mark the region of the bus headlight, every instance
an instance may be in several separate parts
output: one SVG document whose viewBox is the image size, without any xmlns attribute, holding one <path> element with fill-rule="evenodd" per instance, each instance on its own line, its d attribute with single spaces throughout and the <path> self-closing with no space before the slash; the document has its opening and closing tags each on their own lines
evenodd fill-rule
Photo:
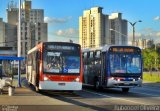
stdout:
<svg viewBox="0 0 160 111">
<path fill-rule="evenodd" d="M 77 78 L 75 80 L 76 82 L 80 82 L 78 81 L 81 79 Z"/>
<path fill-rule="evenodd" d="M 49 80 L 48 77 L 44 77 L 45 82 L 46 81 Z"/>
<path fill-rule="evenodd" d="M 139 80 L 141 80 L 140 76 L 138 79 Z"/>
<path fill-rule="evenodd" d="M 111 80 L 114 80 L 114 77 L 111 77 Z"/>
<path fill-rule="evenodd" d="M 72 81 L 75 82 L 79 82 L 80 80 L 80 78 L 78 76 L 77 78 Z"/>
</svg>

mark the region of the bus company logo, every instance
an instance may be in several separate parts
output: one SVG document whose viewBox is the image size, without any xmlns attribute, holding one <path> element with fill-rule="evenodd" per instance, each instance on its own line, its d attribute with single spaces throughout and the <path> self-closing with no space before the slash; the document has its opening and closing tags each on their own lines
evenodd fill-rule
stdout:
<svg viewBox="0 0 160 111">
<path fill-rule="evenodd" d="M 18 106 L 12 105 L 3 105 L 1 106 L 2 110 L 3 111 L 18 111 Z"/>
<path fill-rule="evenodd" d="M 68 72 L 68 69 L 64 68 L 63 72 L 64 70 L 64 73 L 66 73 Z"/>
</svg>

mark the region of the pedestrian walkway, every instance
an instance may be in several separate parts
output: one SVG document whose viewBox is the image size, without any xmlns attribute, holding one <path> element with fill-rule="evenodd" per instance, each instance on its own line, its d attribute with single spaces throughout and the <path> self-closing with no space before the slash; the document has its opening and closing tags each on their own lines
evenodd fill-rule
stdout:
<svg viewBox="0 0 160 111">
<path fill-rule="evenodd" d="M 16 87 L 14 92 L 13 96 L 9 96 L 8 93 L 8 89 L 7 87 L 3 89 L 3 93 L 4 94 L 0 95 L 0 105 L 70 105 L 70 104 L 56 99 L 54 98 L 49 97 L 36 92 L 32 90 L 28 87 L 26 79 L 23 76 L 22 81 L 22 87 Z M 13 86 L 16 86 L 17 82 L 17 79 L 14 79 L 13 82 Z"/>
<path fill-rule="evenodd" d="M 0 96 L 0 105 L 70 105 L 70 104 L 56 99 L 45 96 L 41 94 L 37 93 L 33 91 L 28 88 L 23 87 L 21 88 L 15 88 L 15 92 L 13 96 L 8 96 L 8 92 L 5 88 L 5 92 L 4 90 L 3 95 Z"/>
<path fill-rule="evenodd" d="M 43 95 L 39 93 L 37 93 L 31 90 L 30 88 L 23 87 L 21 88 L 16 88 L 13 96 L 8 96 L 8 92 L 6 90 L 3 95 L 0 95 L 0 111 L 70 111 L 74 109 L 74 110 L 79 111 L 92 111 L 91 109 L 83 107 L 84 106 L 75 105 L 71 103 L 63 101 L 64 100 L 59 100 L 55 98 L 48 96 Z"/>
</svg>

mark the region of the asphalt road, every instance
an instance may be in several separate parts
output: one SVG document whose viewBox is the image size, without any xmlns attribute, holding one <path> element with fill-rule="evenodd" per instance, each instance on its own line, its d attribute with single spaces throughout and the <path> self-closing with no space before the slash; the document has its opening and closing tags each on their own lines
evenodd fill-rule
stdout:
<svg viewBox="0 0 160 111">
<path fill-rule="evenodd" d="M 123 111 L 128 109 L 126 108 L 132 108 L 131 110 L 137 111 L 138 110 L 141 108 L 141 110 L 146 110 L 145 108 L 149 108 L 147 110 L 152 110 L 159 111 L 160 109 L 160 87 L 154 87 L 147 85 L 146 85 L 142 87 L 133 88 L 127 93 L 122 92 L 121 89 L 105 89 L 102 91 L 95 91 L 92 87 L 88 86 L 83 87 L 83 90 L 81 91 L 77 91 L 73 93 L 66 92 L 48 91 L 42 92 L 42 95 L 59 100 L 65 102 L 72 104 L 74 106 L 80 106 L 80 110 L 97 110 L 101 111 L 114 110 L 121 110 Z M 75 110 L 78 111 L 78 109 Z M 125 106 L 128 105 L 130 106 Z M 70 108 L 73 109 L 75 108 Z"/>
<path fill-rule="evenodd" d="M 115 110 L 122 111 L 148 111 L 160 111 L 160 83 L 146 83 L 141 87 L 131 88 L 131 90 L 127 93 L 122 92 L 122 90 L 117 88 L 111 89 L 105 89 L 101 91 L 98 91 L 94 90 L 94 88 L 90 86 L 84 86 L 82 91 L 76 91 L 72 93 L 71 92 L 55 91 L 45 91 L 41 92 L 41 95 L 44 96 L 48 97 L 49 100 L 53 99 L 55 102 L 50 102 L 55 106 L 53 106 L 51 107 L 51 111 L 54 107 L 57 111 L 102 111 L 108 111 L 112 110 L 117 111 Z M 58 104 L 59 103 L 61 102 L 69 105 L 54 105 L 56 102 L 56 99 Z M 40 106 L 41 108 L 39 109 L 46 109 L 46 106 Z M 26 85 L 27 80 L 23 80 L 23 84 Z M 32 88 L 31 88 L 32 90 L 34 89 Z"/>
</svg>

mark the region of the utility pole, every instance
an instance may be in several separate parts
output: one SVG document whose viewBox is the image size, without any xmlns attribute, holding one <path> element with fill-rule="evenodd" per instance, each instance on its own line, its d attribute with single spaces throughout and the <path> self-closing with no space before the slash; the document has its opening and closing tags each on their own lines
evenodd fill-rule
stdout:
<svg viewBox="0 0 160 111">
<path fill-rule="evenodd" d="M 140 20 L 138 21 L 137 21 L 133 23 L 128 21 L 132 27 L 133 33 L 132 45 L 135 46 L 135 27 L 136 23 L 141 22 L 143 21 Z"/>
<path fill-rule="evenodd" d="M 21 0 L 19 0 L 19 17 L 18 21 L 19 19 L 18 24 L 18 48 L 17 46 L 18 52 L 18 57 L 21 57 Z M 19 59 L 18 72 L 18 87 L 21 87 L 21 62 Z"/>
</svg>

